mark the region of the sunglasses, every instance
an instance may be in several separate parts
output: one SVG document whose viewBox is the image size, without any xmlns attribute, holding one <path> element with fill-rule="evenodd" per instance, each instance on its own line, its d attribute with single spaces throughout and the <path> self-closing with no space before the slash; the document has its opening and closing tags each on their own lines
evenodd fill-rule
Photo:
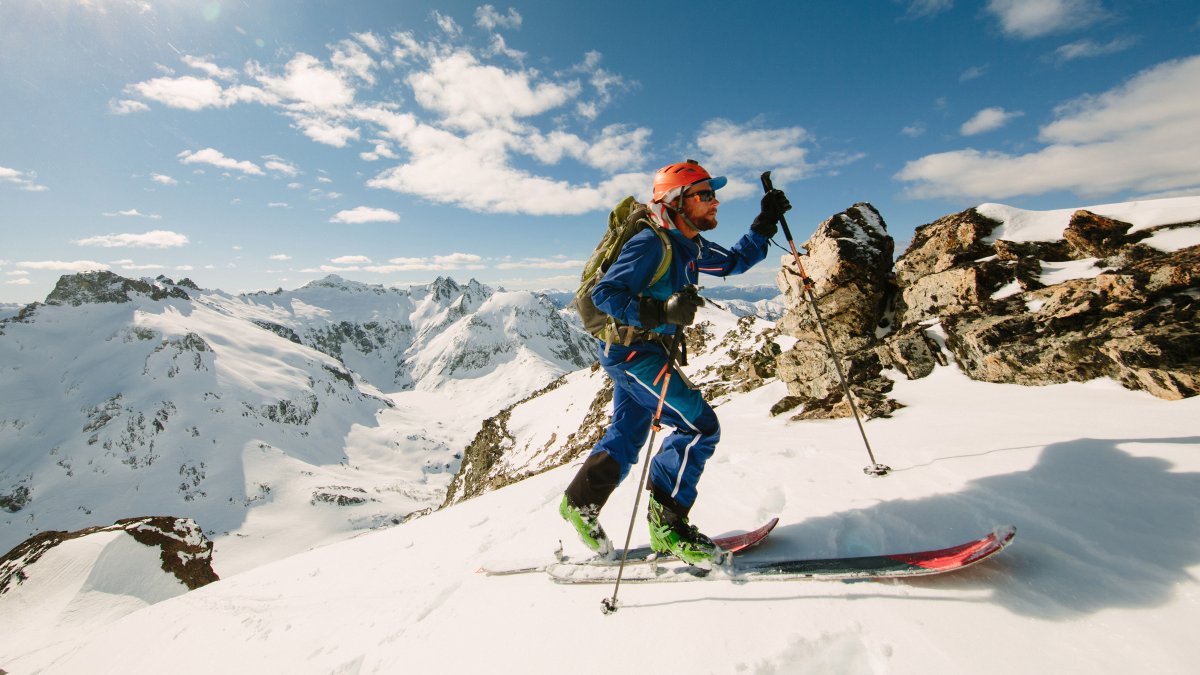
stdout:
<svg viewBox="0 0 1200 675">
<path fill-rule="evenodd" d="M 701 202 L 705 202 L 705 203 L 713 201 L 716 197 L 715 191 L 711 189 L 704 189 L 706 190 L 701 190 L 685 195 L 686 198 L 696 198 Z"/>
</svg>

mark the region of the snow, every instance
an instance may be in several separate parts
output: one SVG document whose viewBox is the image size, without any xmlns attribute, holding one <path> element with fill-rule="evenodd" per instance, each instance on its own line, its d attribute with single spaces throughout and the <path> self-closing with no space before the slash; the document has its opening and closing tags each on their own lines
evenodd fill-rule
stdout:
<svg viewBox="0 0 1200 675">
<path fill-rule="evenodd" d="M 955 544 L 1010 522 L 1019 528 L 1015 544 L 995 559 L 954 575 L 916 580 L 861 583 L 736 584 L 727 582 L 624 586 L 615 616 L 599 611 L 609 587 L 555 585 L 539 574 L 491 578 L 475 573 L 484 561 L 548 556 L 561 538 L 569 551 L 581 552 L 554 509 L 576 466 L 563 467 L 411 522 L 265 564 L 60 641 L 51 633 L 23 629 L 0 666 L 11 672 L 94 673 L 191 672 L 354 673 L 427 672 L 608 672 L 624 663 L 651 671 L 694 672 L 1000 673 L 1019 672 L 1191 672 L 1200 650 L 1190 634 L 1200 611 L 1200 437 L 1195 433 L 1200 399 L 1166 402 L 1106 380 L 1034 388 L 973 382 L 951 365 L 920 381 L 897 380 L 893 396 L 910 406 L 865 426 L 879 460 L 893 467 L 891 476 L 873 479 L 860 472 L 868 460 L 852 421 L 791 422 L 764 412 L 786 392 L 778 381 L 719 405 L 724 440 L 706 473 L 692 520 L 714 535 L 745 530 L 777 514 L 782 524 L 751 557 L 827 556 L 911 550 Z M 618 489 L 602 517 L 611 534 L 623 537 L 637 481 L 630 479 Z M 423 408 L 424 424 L 451 423 L 454 411 Z M 635 542 L 646 538 L 640 517 Z M 188 657 L 204 644 L 204 658 Z M 558 423 L 547 410 L 546 427 Z"/>
<path fill-rule="evenodd" d="M 907 407 L 864 425 L 877 459 L 894 469 L 886 478 L 866 477 L 867 453 L 852 420 L 794 422 L 766 411 L 787 392 L 780 381 L 719 399 L 723 441 L 707 468 L 691 520 L 713 536 L 745 531 L 776 515 L 782 523 L 747 559 L 838 556 L 911 551 L 957 544 L 1011 523 L 1017 540 L 999 557 L 946 576 L 877 582 L 705 583 L 625 586 L 616 615 L 600 613 L 609 586 L 556 585 L 541 574 L 489 577 L 476 572 L 487 561 L 549 560 L 560 540 L 570 554 L 584 552 L 555 510 L 577 462 L 399 525 L 346 538 L 343 511 L 285 506 L 309 499 L 314 485 L 357 485 L 368 472 L 390 503 L 429 503 L 448 481 L 427 479 L 436 464 L 471 441 L 486 407 L 522 385 L 519 361 L 447 387 L 386 394 L 394 405 L 365 420 L 340 409 L 330 429 L 307 441 L 282 435 L 238 446 L 228 476 L 210 476 L 213 485 L 235 481 L 249 503 L 236 522 L 222 523 L 214 558 L 222 580 L 188 593 L 171 578 L 147 573 L 157 562 L 120 532 L 69 541 L 43 556 L 29 580 L 0 598 L 0 669 L 12 673 L 196 673 L 231 672 L 353 674 L 409 672 L 608 673 L 621 669 L 709 673 L 1193 673 L 1200 654 L 1194 635 L 1200 602 L 1200 397 L 1168 402 L 1105 379 L 1033 388 L 971 381 L 952 362 L 920 380 L 896 379 L 891 395 Z M 16 381 L 23 392 L 0 422 L 54 438 L 55 422 L 36 410 L 56 390 L 92 401 L 108 379 L 131 367 L 157 373 L 171 358 L 157 351 L 131 362 L 113 344 L 140 338 L 123 330 L 131 307 L 118 304 L 76 313 L 44 309 L 39 320 L 80 350 L 66 361 L 83 360 L 101 380 L 72 382 L 62 353 L 30 341 L 4 357 L 41 364 Z M 270 349 L 233 332 L 203 336 L 217 348 L 203 370 L 170 381 L 173 397 L 202 396 L 218 373 L 268 362 L 269 371 L 249 389 L 269 398 L 292 391 L 298 371 L 317 373 L 328 358 L 282 339 Z M 508 462 L 532 461 L 545 440 L 574 430 L 600 380 L 585 370 L 511 417 L 509 431 L 528 442 Z M 1185 199 L 1091 209 L 1144 227 L 1195 219 L 1200 201 Z M 1038 214 L 1000 207 L 1008 220 L 997 236 L 1018 240 L 1057 239 L 1073 210 Z M 615 493 L 601 517 L 611 536 L 623 540 L 638 486 L 630 477 Z M 198 332 L 207 322 L 163 313 L 136 319 L 169 337 Z M 1098 273 L 1092 261 L 1045 267 L 1047 280 Z M 267 313 L 270 302 L 219 301 Z M 347 459 L 348 465 L 313 463 L 322 452 Z M 634 543 L 647 541 L 643 516 L 635 517 Z M 172 427 L 200 423 L 181 407 Z M 696 358 L 689 373 L 710 366 L 712 355 Z M 278 311 L 301 313 L 292 301 Z M 370 519 L 370 508 L 350 517 Z"/>
<path fill-rule="evenodd" d="M 1044 211 L 1030 211 L 1004 205 L 987 203 L 976 207 L 978 213 L 1003 223 L 988 236 L 987 241 L 1004 240 L 1016 242 L 1053 241 L 1061 238 L 1076 208 Z M 1192 196 L 1079 207 L 1092 212 L 1131 224 L 1130 233 L 1158 226 L 1200 221 L 1200 196 Z M 1163 250 L 1174 250 L 1200 242 L 1200 225 L 1182 229 L 1159 247 Z"/>
</svg>

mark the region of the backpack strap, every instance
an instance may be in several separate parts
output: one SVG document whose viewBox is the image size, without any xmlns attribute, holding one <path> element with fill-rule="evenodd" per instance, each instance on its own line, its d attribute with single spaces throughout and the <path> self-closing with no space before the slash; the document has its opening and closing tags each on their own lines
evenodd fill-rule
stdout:
<svg viewBox="0 0 1200 675">
<path fill-rule="evenodd" d="M 668 234 L 654 222 L 646 208 L 643 207 L 632 212 L 628 219 L 655 233 L 663 247 L 662 257 L 647 287 L 652 286 L 663 278 L 669 270 L 673 254 L 673 247 Z M 604 332 L 605 346 L 605 355 L 607 356 L 612 343 L 616 341 L 626 346 L 631 345 L 634 339 L 645 339 L 646 334 L 653 332 L 648 329 L 620 324 L 611 315 L 608 319 Z"/>
</svg>

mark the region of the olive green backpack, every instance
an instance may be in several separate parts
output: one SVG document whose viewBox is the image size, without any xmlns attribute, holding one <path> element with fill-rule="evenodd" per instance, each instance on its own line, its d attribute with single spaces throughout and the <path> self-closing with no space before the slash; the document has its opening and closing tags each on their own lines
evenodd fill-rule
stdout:
<svg viewBox="0 0 1200 675">
<path fill-rule="evenodd" d="M 607 230 L 588 260 L 581 275 L 581 282 L 572 303 L 580 314 L 585 328 L 589 333 L 609 344 L 621 341 L 618 331 L 619 325 L 615 319 L 596 308 L 591 297 L 592 290 L 617 258 L 622 248 L 628 240 L 643 229 L 648 228 L 655 232 L 663 246 L 663 256 L 649 284 L 653 285 L 665 275 L 671 263 L 672 249 L 669 237 L 664 230 L 656 225 L 647 207 L 630 195 L 620 202 L 609 215 Z"/>
</svg>

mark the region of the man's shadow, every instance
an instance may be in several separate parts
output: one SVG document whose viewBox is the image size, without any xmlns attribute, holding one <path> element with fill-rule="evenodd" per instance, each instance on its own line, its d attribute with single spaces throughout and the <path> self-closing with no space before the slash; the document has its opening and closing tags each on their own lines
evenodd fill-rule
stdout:
<svg viewBox="0 0 1200 675">
<path fill-rule="evenodd" d="M 903 582 L 929 588 L 994 591 L 991 601 L 1020 614 L 1065 621 L 1110 608 L 1151 608 L 1169 601 L 1179 583 L 1193 580 L 1187 569 L 1200 563 L 1200 473 L 1172 471 L 1171 463 L 1161 458 L 1135 456 L 1120 449 L 1125 443 L 1200 445 L 1200 437 L 1152 439 L 1081 439 L 1048 445 L 1031 470 L 974 480 L 959 492 L 911 500 L 891 500 L 870 508 L 836 514 L 778 528 L 762 547 L 746 554 L 747 560 L 896 553 L 948 546 L 981 536 L 997 525 L 1016 525 L 1018 537 L 1006 552 L 971 569 L 940 577 L 917 577 Z"/>
</svg>

